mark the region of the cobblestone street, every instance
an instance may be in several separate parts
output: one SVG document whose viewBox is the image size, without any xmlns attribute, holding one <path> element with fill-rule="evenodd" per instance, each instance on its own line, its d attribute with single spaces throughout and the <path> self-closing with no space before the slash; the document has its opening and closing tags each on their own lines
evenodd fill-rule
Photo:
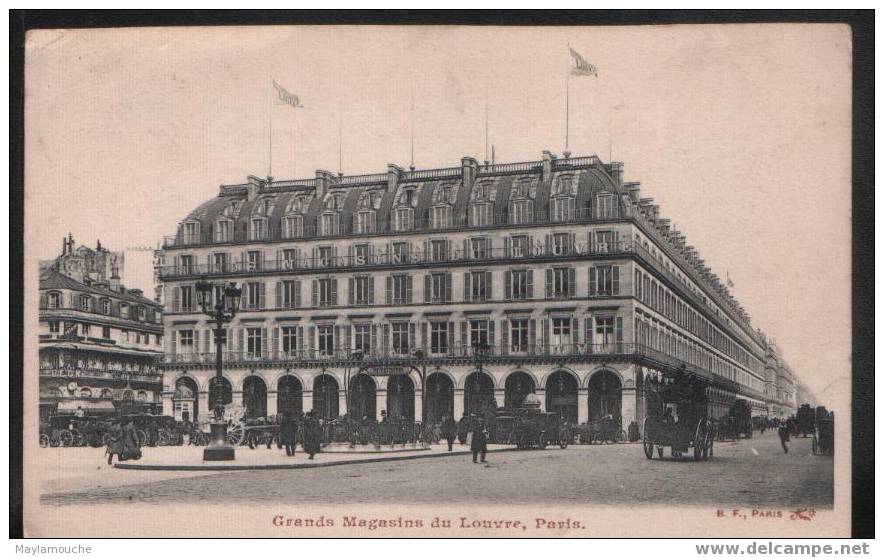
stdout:
<svg viewBox="0 0 884 558">
<path fill-rule="evenodd" d="M 473 465 L 467 455 L 298 470 L 221 472 L 223 473 L 109 470 L 106 466 L 96 466 L 100 451 L 83 459 L 64 459 L 52 466 L 52 460 L 43 461 L 52 480 L 44 485 L 43 503 L 56 505 L 98 503 L 237 503 L 276 502 L 289 504 L 306 503 L 467 503 L 479 500 L 498 503 L 562 502 L 566 503 L 671 505 L 675 503 L 705 506 L 734 505 L 758 507 L 804 506 L 830 508 L 833 500 L 833 459 L 812 455 L 810 438 L 792 440 L 789 454 L 783 454 L 775 433 L 771 432 L 735 443 L 716 443 L 715 456 L 710 462 L 676 461 L 669 459 L 647 461 L 638 444 L 571 446 L 565 450 L 552 448 L 542 451 L 491 453 L 486 464 Z M 49 449 L 46 454 L 63 454 L 71 450 Z"/>
</svg>

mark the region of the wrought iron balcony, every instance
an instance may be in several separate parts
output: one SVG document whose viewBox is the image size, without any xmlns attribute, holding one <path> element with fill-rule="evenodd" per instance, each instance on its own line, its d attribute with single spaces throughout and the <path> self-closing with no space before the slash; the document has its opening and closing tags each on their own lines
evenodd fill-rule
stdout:
<svg viewBox="0 0 884 558">
<path fill-rule="evenodd" d="M 40 376 L 45 377 L 69 378 L 100 379 L 152 382 L 160 382 L 162 378 L 162 373 L 158 371 L 152 372 L 147 372 L 106 369 L 86 368 L 74 368 L 45 366 L 41 366 L 40 371 Z"/>
</svg>

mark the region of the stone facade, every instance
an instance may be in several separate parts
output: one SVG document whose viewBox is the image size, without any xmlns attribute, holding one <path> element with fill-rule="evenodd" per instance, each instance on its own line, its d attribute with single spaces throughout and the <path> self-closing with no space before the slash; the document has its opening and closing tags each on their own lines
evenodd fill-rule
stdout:
<svg viewBox="0 0 884 558">
<path fill-rule="evenodd" d="M 320 170 L 313 179 L 280 181 L 250 177 L 246 184 L 227 186 L 183 220 L 176 235 L 165 240 L 159 271 L 165 306 L 164 414 L 204 417 L 209 406 L 208 379 L 214 374 L 215 340 L 193 286 L 202 277 L 219 285 L 235 281 L 244 290 L 238 313 L 225 332 L 224 376 L 234 402 L 250 416 L 313 409 L 328 417 L 346 413 L 380 418 L 381 412 L 421 418 L 424 405 L 429 420 L 516 404 L 528 393 L 536 392 L 544 408 L 581 423 L 609 415 L 640 423 L 643 415 L 642 384 L 646 375 L 681 368 L 710 381 L 711 415 L 724 415 L 735 397 L 748 399 L 757 413 L 768 413 L 773 399 L 764 337 L 751 326 L 747 315 L 697 253 L 634 183 L 624 183 L 622 165 L 588 157 L 558 159 L 546 151 L 541 161 L 483 166 L 466 156 L 457 167 L 406 172 L 392 164 L 383 174 L 337 177 Z"/>
</svg>

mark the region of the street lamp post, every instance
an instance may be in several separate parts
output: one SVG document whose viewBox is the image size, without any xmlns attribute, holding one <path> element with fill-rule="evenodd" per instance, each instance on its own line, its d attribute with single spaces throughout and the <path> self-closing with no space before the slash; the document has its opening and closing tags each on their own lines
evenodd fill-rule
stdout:
<svg viewBox="0 0 884 558">
<path fill-rule="evenodd" d="M 475 390 L 478 395 L 481 389 L 479 382 L 483 372 L 483 365 L 488 353 L 490 347 L 485 341 L 477 340 L 472 343 L 473 355 L 478 374 L 475 385 Z M 474 413 L 472 407 L 470 410 L 470 414 Z"/>
<path fill-rule="evenodd" d="M 415 359 L 416 358 L 422 366 L 419 368 L 412 366 L 412 368 L 420 374 L 421 384 L 421 423 L 423 428 L 426 428 L 427 407 L 426 402 L 427 391 L 426 380 L 427 375 L 426 360 L 426 356 L 423 350 L 419 349 L 414 352 Z"/>
<path fill-rule="evenodd" d="M 214 335 L 216 350 L 216 373 L 214 379 L 214 385 L 210 385 L 210 397 L 216 401 L 213 411 L 214 417 L 210 425 L 211 431 L 211 442 L 204 450 L 203 461 L 230 461 L 235 459 L 235 448 L 227 441 L 227 423 L 224 417 L 223 360 L 223 346 L 226 341 L 224 331 L 224 325 L 232 321 L 235 316 L 242 293 L 234 282 L 216 289 L 213 284 L 205 280 L 199 280 L 195 287 L 199 304 L 203 312 L 215 324 Z M 210 306 L 210 297 L 214 290 L 217 294 L 214 306 Z"/>
</svg>

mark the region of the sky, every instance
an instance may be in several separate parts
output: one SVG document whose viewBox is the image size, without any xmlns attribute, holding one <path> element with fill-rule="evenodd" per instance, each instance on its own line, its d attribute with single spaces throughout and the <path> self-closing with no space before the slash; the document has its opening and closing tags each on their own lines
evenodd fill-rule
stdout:
<svg viewBox="0 0 884 558">
<path fill-rule="evenodd" d="M 733 292 L 758 326 L 775 339 L 798 376 L 830 407 L 850 395 L 850 190 L 851 43 L 846 25 L 743 25 L 532 28 L 460 27 L 299 27 L 156 28 L 113 30 L 47 30 L 28 33 L 26 49 L 26 253 L 29 261 L 57 256 L 64 234 L 93 247 L 97 238 L 111 250 L 158 245 L 194 207 L 217 194 L 219 185 L 243 183 L 250 174 L 280 179 L 312 177 L 318 168 L 349 174 L 385 172 L 387 163 L 409 166 L 412 125 L 414 130 L 414 164 L 418 169 L 457 166 L 465 154 L 484 160 L 486 119 L 497 162 L 538 161 L 544 148 L 559 154 L 564 150 L 566 85 L 570 92 L 570 148 L 574 156 L 591 154 L 625 163 L 625 180 L 642 182 L 642 197 L 652 197 L 719 276 L 733 279 Z M 597 77 L 568 77 L 568 44 L 598 68 Z M 301 99 L 303 110 L 273 103 L 272 78 Z M 137 286 L 150 292 L 149 258 L 130 271 Z"/>
</svg>

